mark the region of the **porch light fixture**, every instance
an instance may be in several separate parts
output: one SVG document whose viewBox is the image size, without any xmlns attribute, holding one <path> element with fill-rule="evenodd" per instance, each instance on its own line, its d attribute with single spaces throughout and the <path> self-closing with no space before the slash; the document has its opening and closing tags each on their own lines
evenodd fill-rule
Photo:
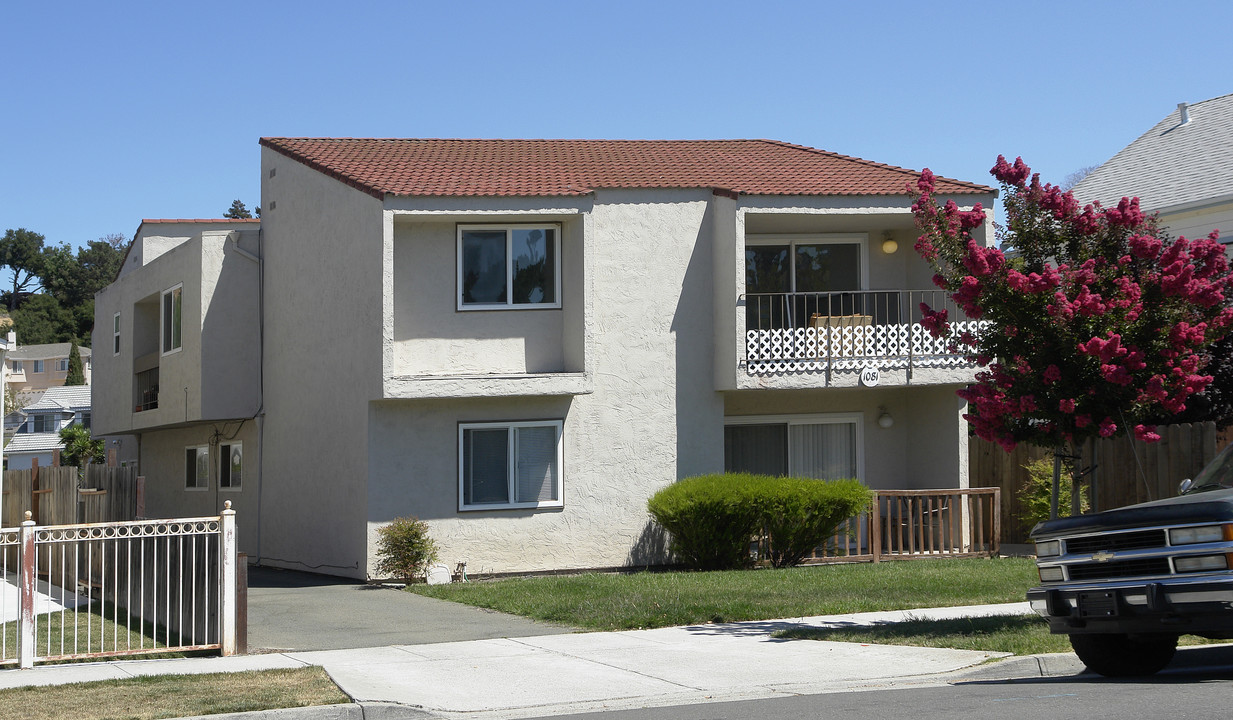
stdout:
<svg viewBox="0 0 1233 720">
<path fill-rule="evenodd" d="M 886 254 L 893 254 L 897 251 L 898 247 L 897 241 L 893 239 L 892 232 L 887 230 L 883 232 L 883 238 L 881 247 L 883 252 Z"/>
<path fill-rule="evenodd" d="M 886 409 L 884 407 L 880 408 L 879 407 L 880 413 L 877 419 L 877 423 L 881 429 L 888 429 L 893 426 L 894 422 L 893 418 Z"/>
</svg>

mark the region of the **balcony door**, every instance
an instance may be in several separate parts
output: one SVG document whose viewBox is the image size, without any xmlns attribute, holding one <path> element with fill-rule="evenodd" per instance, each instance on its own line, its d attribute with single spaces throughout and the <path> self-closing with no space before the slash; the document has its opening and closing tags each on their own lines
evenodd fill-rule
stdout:
<svg viewBox="0 0 1233 720">
<path fill-rule="evenodd" d="M 752 236 L 747 239 L 745 252 L 747 316 L 747 328 L 761 330 L 805 327 L 812 315 L 849 315 L 861 312 L 859 291 L 866 287 L 867 273 L 864 235 L 802 235 L 798 236 Z"/>
<path fill-rule="evenodd" d="M 725 472 L 748 472 L 778 476 L 808 477 L 825 480 L 852 478 L 863 479 L 863 443 L 860 414 L 731 419 L 725 427 Z"/>
</svg>

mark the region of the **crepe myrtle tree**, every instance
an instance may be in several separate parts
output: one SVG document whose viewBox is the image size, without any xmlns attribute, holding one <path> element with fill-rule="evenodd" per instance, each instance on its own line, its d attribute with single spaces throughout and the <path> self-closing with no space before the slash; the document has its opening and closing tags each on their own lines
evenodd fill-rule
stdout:
<svg viewBox="0 0 1233 720">
<path fill-rule="evenodd" d="M 946 310 L 922 305 L 923 323 L 934 336 L 948 338 L 953 351 L 964 354 L 981 368 L 973 382 L 957 393 L 969 402 L 966 417 L 977 435 L 1010 451 L 1021 441 L 1055 450 L 1055 487 L 1062 457 L 1076 457 L 1085 440 L 1130 432 L 1137 441 L 1159 441 L 1152 420 L 1184 411 L 1187 401 L 1213 380 L 1204 371 L 1211 346 L 1233 328 L 1233 312 L 1227 297 L 1231 274 L 1216 232 L 1203 239 L 1170 238 L 1140 209 L 1138 198 L 1123 198 L 1114 209 L 1095 203 L 1081 208 L 1071 193 L 1041 181 L 1019 157 L 1011 164 L 1000 155 L 991 172 L 1001 183 L 1007 218 L 1005 237 L 1013 253 L 979 244 L 969 232 L 985 223 L 985 210 L 978 204 L 964 212 L 951 200 L 938 204 L 932 172 L 924 169 L 915 188 L 913 212 L 921 233 L 914 247 L 936 272 L 933 278 L 969 319 L 979 321 L 977 332 L 959 332 Z M 1075 481 L 1084 473 L 1075 462 Z"/>
</svg>

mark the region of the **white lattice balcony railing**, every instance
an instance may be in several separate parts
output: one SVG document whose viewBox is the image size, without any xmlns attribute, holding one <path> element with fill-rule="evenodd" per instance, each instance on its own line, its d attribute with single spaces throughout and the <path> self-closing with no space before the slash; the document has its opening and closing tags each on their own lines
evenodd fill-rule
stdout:
<svg viewBox="0 0 1233 720">
<path fill-rule="evenodd" d="M 951 341 L 966 331 L 976 335 L 983 323 L 965 319 L 945 294 L 939 291 L 861 291 L 828 293 L 760 293 L 746 295 L 747 330 L 746 335 L 746 369 L 749 374 L 767 374 L 825 372 L 831 370 L 857 370 L 873 365 L 882 369 L 971 366 L 971 362 L 963 355 L 953 351 Z M 921 301 L 936 310 L 947 309 L 951 318 L 949 338 L 935 338 L 921 324 Z"/>
</svg>

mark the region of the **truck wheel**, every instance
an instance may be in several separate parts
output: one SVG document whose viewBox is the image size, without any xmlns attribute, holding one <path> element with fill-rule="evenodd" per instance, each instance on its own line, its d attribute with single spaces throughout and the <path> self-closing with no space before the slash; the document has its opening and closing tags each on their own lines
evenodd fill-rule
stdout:
<svg viewBox="0 0 1233 720">
<path fill-rule="evenodd" d="M 1076 655 L 1093 672 L 1110 677 L 1140 676 L 1154 674 L 1168 665 L 1174 656 L 1178 640 L 1178 635 L 1153 633 L 1132 635 L 1122 634 L 1071 634 L 1069 638 Z"/>
</svg>

